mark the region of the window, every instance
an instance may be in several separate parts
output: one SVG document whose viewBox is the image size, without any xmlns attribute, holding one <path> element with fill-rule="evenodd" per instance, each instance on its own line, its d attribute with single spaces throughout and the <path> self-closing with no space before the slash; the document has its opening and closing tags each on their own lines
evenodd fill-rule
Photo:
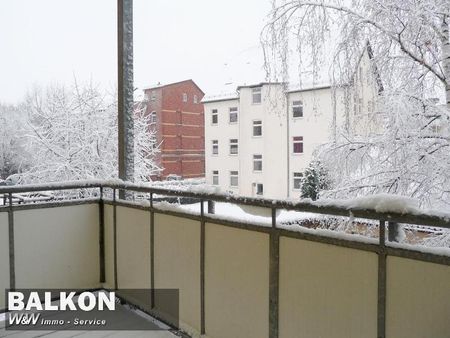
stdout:
<svg viewBox="0 0 450 338">
<path fill-rule="evenodd" d="M 263 195 L 263 184 L 259 183 L 257 183 L 256 186 L 256 195 Z"/>
<path fill-rule="evenodd" d="M 151 100 L 154 101 L 155 101 L 156 98 L 156 94 L 153 90 L 151 93 Z"/>
<path fill-rule="evenodd" d="M 212 154 L 214 155 L 218 155 L 218 140 L 212 140 Z"/>
<path fill-rule="evenodd" d="M 253 121 L 253 136 L 262 136 L 262 121 L 260 120 L 257 120 Z"/>
<path fill-rule="evenodd" d="M 217 125 L 218 123 L 218 113 L 217 109 L 213 109 L 212 112 L 212 123 L 213 125 Z"/>
<path fill-rule="evenodd" d="M 238 140 L 236 139 L 230 139 L 230 155 L 237 155 L 238 153 Z"/>
<path fill-rule="evenodd" d="M 255 87 L 257 88 L 252 88 L 252 103 L 255 104 L 260 104 L 261 102 L 261 87 Z"/>
<path fill-rule="evenodd" d="M 233 187 L 238 187 L 238 180 L 239 182 L 238 175 L 238 171 L 230 171 L 230 186 Z"/>
<path fill-rule="evenodd" d="M 183 93 L 183 102 L 187 102 L 188 100 L 188 95 L 185 93 Z"/>
<path fill-rule="evenodd" d="M 193 103 L 196 104 L 198 103 L 198 100 L 197 95 L 194 95 L 193 98 Z"/>
<path fill-rule="evenodd" d="M 149 94 L 147 93 L 145 93 L 144 97 L 144 101 L 147 101 L 145 102 L 149 101 Z"/>
<path fill-rule="evenodd" d="M 253 171 L 262 171 L 262 155 L 260 154 L 257 154 L 253 155 Z"/>
<path fill-rule="evenodd" d="M 296 118 L 303 117 L 303 102 L 299 100 L 300 101 L 293 101 L 292 104 L 292 108 L 293 118 Z"/>
<path fill-rule="evenodd" d="M 215 185 L 219 185 L 219 172 L 218 170 L 214 170 L 212 173 L 212 184 Z"/>
<path fill-rule="evenodd" d="M 303 137 L 301 136 L 296 136 L 298 137 L 293 137 L 293 152 L 294 154 L 298 154 L 303 153 Z"/>
<path fill-rule="evenodd" d="M 301 188 L 303 177 L 303 173 L 299 172 L 294 172 L 293 175 L 293 189 L 296 190 L 300 190 Z"/>
<path fill-rule="evenodd" d="M 156 123 L 157 121 L 157 114 L 154 110 L 151 114 L 150 121 L 152 123 Z"/>
<path fill-rule="evenodd" d="M 236 107 L 233 107 L 229 108 L 229 122 L 232 123 L 236 123 L 238 120 L 238 108 Z"/>
</svg>

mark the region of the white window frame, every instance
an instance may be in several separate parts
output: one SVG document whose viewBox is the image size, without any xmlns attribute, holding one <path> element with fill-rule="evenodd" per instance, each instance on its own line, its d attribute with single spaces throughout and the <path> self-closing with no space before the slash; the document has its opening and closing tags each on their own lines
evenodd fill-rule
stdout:
<svg viewBox="0 0 450 338">
<path fill-rule="evenodd" d="M 213 156 L 217 156 L 219 153 L 219 145 L 218 140 L 212 140 L 212 154 Z"/>
<path fill-rule="evenodd" d="M 236 107 L 230 107 L 229 110 L 229 124 L 234 124 L 238 123 L 238 117 L 239 119 L 238 112 L 238 108 Z M 236 115 L 236 120 L 234 121 L 232 121 L 232 115 Z"/>
<path fill-rule="evenodd" d="M 183 101 L 184 102 L 188 102 L 188 94 L 187 93 L 183 93 L 182 97 Z"/>
<path fill-rule="evenodd" d="M 252 123 L 252 136 L 255 137 L 262 137 L 263 133 L 263 129 L 262 120 L 253 120 Z M 260 135 L 255 135 L 255 128 L 259 128 L 260 130 Z"/>
<path fill-rule="evenodd" d="M 303 101 L 301 100 L 296 100 L 292 101 L 292 117 L 295 119 L 299 118 L 303 118 L 304 114 L 303 105 Z M 300 111 L 300 116 L 296 116 L 295 108 L 300 108 L 301 112 Z"/>
<path fill-rule="evenodd" d="M 193 98 L 193 103 L 196 104 L 198 103 L 198 100 L 197 95 L 194 95 Z"/>
<path fill-rule="evenodd" d="M 298 191 L 301 190 L 302 183 L 303 177 L 303 173 L 301 172 L 293 172 L 293 190 L 294 190 Z M 295 184 L 297 180 L 300 180 L 298 189 L 297 187 L 296 189 L 296 184 Z"/>
<path fill-rule="evenodd" d="M 213 170 L 212 173 L 212 185 L 219 185 L 219 171 L 217 170 Z"/>
<path fill-rule="evenodd" d="M 230 171 L 230 177 L 229 186 L 233 188 L 235 188 L 239 186 L 239 172 L 237 171 Z M 236 180 L 236 184 L 232 184 L 234 183 L 234 179 Z"/>
<path fill-rule="evenodd" d="M 253 171 L 256 172 L 262 172 L 263 170 L 263 158 L 262 154 L 253 154 Z M 260 165 L 260 169 L 256 169 L 257 163 L 261 164 Z"/>
<path fill-rule="evenodd" d="M 218 125 L 218 110 L 216 109 L 212 109 L 211 112 L 211 125 Z M 214 122 L 214 118 L 216 118 L 216 122 Z"/>
<path fill-rule="evenodd" d="M 231 156 L 235 156 L 239 154 L 239 144 L 238 139 L 230 139 L 229 142 L 229 153 Z M 233 152 L 232 149 L 236 148 L 236 152 Z"/>
<path fill-rule="evenodd" d="M 304 137 L 302 136 L 293 136 L 292 139 L 292 153 L 295 155 L 299 155 L 304 153 Z M 295 152 L 295 144 L 298 144 L 296 143 L 302 144 L 301 150 L 303 150 L 300 152 Z M 295 138 L 301 138 L 301 140 L 295 140 Z"/>
<path fill-rule="evenodd" d="M 262 87 L 255 87 L 251 89 L 252 91 L 252 104 L 261 104 L 262 100 Z M 256 101 L 255 98 L 258 98 Z"/>
</svg>

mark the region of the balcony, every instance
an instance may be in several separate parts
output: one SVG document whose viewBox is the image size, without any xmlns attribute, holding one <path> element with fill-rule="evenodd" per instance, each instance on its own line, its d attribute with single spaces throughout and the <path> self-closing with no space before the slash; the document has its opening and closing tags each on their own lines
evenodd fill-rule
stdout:
<svg viewBox="0 0 450 338">
<path fill-rule="evenodd" d="M 450 228 L 449 215 L 382 213 L 369 209 L 338 206 L 244 198 L 203 192 L 192 192 L 146 187 L 118 182 L 92 181 L 28 186 L 0 187 L 6 205 L 0 206 L 0 288 L 5 289 L 39 288 L 44 289 L 178 289 L 179 293 L 179 330 L 191 336 L 220 337 L 446 337 L 450 336 L 450 256 L 447 249 L 440 250 L 393 243 L 385 238 L 393 222 L 445 228 Z M 284 224 L 278 216 L 280 210 L 305 212 L 336 217 L 364 219 L 373 226 L 377 234 L 369 237 Z M 207 201 L 257 208 L 271 217 L 247 219 L 238 216 L 208 213 Z M 54 199 L 34 201 L 26 199 L 17 204 L 16 194 L 54 191 Z M 135 299 L 133 304 L 159 319 L 156 299 Z M 162 201 L 161 197 L 196 199 L 196 204 L 188 208 Z M 5 308 L 5 294 L 0 292 L 0 310 Z M 119 191 L 123 191 L 127 199 L 118 199 Z"/>
</svg>

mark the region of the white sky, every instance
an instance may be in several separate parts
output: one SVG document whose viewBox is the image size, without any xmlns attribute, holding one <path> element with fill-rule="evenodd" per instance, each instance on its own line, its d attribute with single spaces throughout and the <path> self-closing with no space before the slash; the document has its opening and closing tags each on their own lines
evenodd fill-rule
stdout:
<svg viewBox="0 0 450 338">
<path fill-rule="evenodd" d="M 135 87 L 141 88 L 158 82 L 167 83 L 192 78 L 208 94 L 233 91 L 238 84 L 258 82 L 264 79 L 262 52 L 259 42 L 259 35 L 271 6 L 269 0 L 134 0 L 134 25 Z M 116 81 L 116 62 L 117 58 L 116 43 L 116 0 L 0 0 L 0 102 L 17 103 L 33 85 L 47 85 L 53 83 L 72 84 L 75 76 L 79 82 L 92 80 L 107 89 L 114 89 Z"/>
</svg>

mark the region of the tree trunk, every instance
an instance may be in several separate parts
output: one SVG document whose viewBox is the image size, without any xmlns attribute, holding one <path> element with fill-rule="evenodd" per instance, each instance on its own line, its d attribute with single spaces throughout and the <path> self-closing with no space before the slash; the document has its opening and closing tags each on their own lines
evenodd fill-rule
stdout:
<svg viewBox="0 0 450 338">
<path fill-rule="evenodd" d="M 449 32 L 450 16 L 445 15 L 443 19 L 442 24 L 442 65 L 444 70 L 445 80 L 446 101 L 447 109 L 450 110 L 450 39 Z"/>
</svg>

